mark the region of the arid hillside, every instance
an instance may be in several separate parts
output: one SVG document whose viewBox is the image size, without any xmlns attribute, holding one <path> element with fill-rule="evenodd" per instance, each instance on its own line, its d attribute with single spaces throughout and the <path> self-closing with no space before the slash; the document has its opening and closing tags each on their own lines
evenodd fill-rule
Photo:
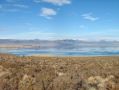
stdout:
<svg viewBox="0 0 119 90">
<path fill-rule="evenodd" d="M 0 90 L 119 90 L 119 58 L 118 56 L 102 57 L 47 57 L 43 56 L 43 57 L 34 56 L 24 57 L 25 56 L 20 57 L 12 55 L 2 54 L 0 54 Z"/>
</svg>

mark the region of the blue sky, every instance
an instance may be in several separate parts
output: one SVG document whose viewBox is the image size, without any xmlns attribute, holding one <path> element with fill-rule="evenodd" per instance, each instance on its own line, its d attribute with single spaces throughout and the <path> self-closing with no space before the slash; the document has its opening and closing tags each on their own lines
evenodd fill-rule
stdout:
<svg viewBox="0 0 119 90">
<path fill-rule="evenodd" d="M 3 39 L 52 39 L 50 40 L 59 39 L 71 39 L 92 40 L 119 40 L 119 0 L 0 0 L 0 38 Z"/>
</svg>

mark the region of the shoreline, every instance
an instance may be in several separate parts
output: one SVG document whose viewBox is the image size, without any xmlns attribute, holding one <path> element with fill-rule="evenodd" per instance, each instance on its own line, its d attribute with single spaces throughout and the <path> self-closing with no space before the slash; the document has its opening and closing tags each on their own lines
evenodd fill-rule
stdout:
<svg viewBox="0 0 119 90">
<path fill-rule="evenodd" d="M 87 58 L 91 58 L 95 57 L 93 58 L 98 57 L 119 57 L 119 55 L 84 55 L 80 56 L 82 55 L 77 56 L 79 55 L 75 56 L 71 55 L 72 56 L 65 55 L 67 56 L 63 55 L 59 55 L 47 54 L 40 54 L 26 55 L 18 55 L 6 53 L 0 53 L 0 57 L 2 55 L 14 56 L 19 57 L 52 57 L 56 58 L 54 57 L 63 58 L 81 58 L 79 57 L 83 58 L 82 57 Z"/>
<path fill-rule="evenodd" d="M 42 50 L 28 49 L 7 49 L 3 50 L 5 49 L 0 49 L 1 54 L 2 53 L 11 54 L 18 56 L 41 56 L 56 57 L 96 57 L 111 56 L 119 56 L 119 50 L 115 50 L 109 49 L 103 51 L 102 49 L 102 51 L 100 50 L 95 51 L 94 49 L 94 51 L 92 50 L 82 51 L 78 50 L 80 51 L 76 50 L 60 50 L 62 51 L 58 50 L 55 51 L 51 50 Z"/>
</svg>

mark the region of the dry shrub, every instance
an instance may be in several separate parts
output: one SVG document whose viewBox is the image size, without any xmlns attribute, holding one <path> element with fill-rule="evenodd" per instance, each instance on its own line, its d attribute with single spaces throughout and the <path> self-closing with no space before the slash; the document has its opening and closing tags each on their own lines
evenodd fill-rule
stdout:
<svg viewBox="0 0 119 90">
<path fill-rule="evenodd" d="M 93 76 L 95 77 L 92 76 L 88 78 L 87 82 L 89 86 L 89 90 L 92 90 L 92 88 L 95 90 L 111 90 L 115 89 L 115 82 L 114 81 L 115 77 L 112 75 L 109 76 L 105 78 L 100 77 L 102 76 Z"/>
</svg>

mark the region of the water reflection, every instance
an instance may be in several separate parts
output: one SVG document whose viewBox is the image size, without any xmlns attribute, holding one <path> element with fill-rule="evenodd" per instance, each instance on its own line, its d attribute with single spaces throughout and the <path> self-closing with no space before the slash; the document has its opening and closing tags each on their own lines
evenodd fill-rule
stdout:
<svg viewBox="0 0 119 90">
<path fill-rule="evenodd" d="M 0 49 L 0 53 L 6 53 L 18 55 L 23 56 L 38 55 L 47 55 L 62 56 L 106 56 L 115 55 L 119 55 L 119 47 L 107 47 L 103 48 L 99 47 L 94 48 L 92 47 L 88 48 L 90 47 L 86 47 L 84 48 L 80 48 L 72 50 L 67 50 L 69 49 L 64 50 L 52 49 L 46 49 L 48 50 L 42 49 Z"/>
</svg>

